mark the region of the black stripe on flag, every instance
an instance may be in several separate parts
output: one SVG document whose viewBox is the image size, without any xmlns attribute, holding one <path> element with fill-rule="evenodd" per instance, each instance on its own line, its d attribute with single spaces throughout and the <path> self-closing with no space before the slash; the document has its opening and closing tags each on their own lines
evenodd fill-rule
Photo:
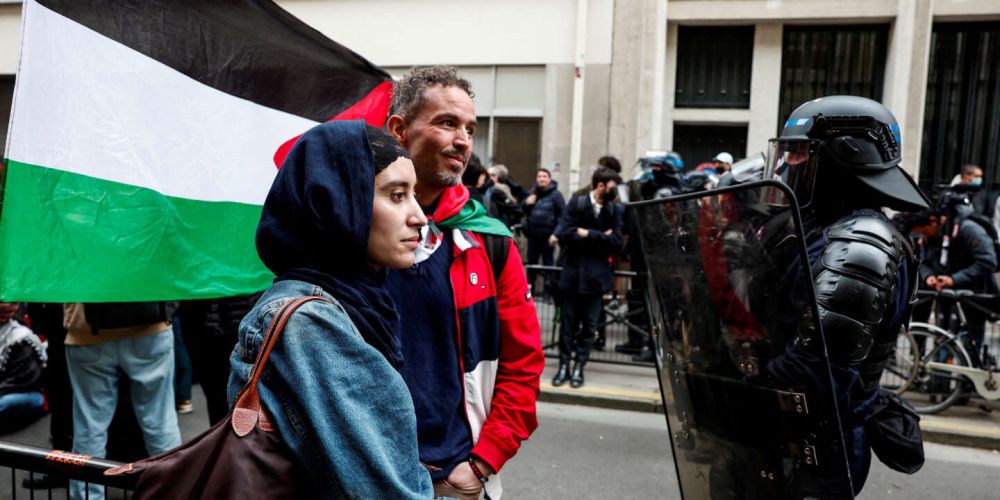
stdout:
<svg viewBox="0 0 1000 500">
<path fill-rule="evenodd" d="M 41 5 L 205 84 L 231 95 L 319 122 L 324 122 L 350 107 L 390 77 L 380 68 L 302 22 L 268 0 L 38 0 Z"/>
</svg>

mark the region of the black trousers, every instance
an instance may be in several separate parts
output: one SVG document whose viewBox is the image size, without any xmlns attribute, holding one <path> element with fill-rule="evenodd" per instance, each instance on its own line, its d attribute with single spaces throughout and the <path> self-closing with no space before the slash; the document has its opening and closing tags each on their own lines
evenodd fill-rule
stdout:
<svg viewBox="0 0 1000 500">
<path fill-rule="evenodd" d="M 229 411 L 227 389 L 230 372 L 230 357 L 237 342 L 237 325 L 230 325 L 219 317 L 218 308 L 215 299 L 183 301 L 179 310 L 184 336 L 184 342 L 191 360 L 193 378 L 201 387 L 205 395 L 210 424 L 214 425 L 226 417 Z M 214 315 L 211 326 L 209 317 Z"/>
<path fill-rule="evenodd" d="M 50 412 L 50 436 L 53 448 L 61 450 L 72 450 L 73 425 L 72 402 L 72 390 L 65 358 L 65 340 L 67 333 L 63 326 L 63 305 L 59 303 L 28 303 L 26 309 L 31 321 L 33 330 L 38 334 L 44 335 L 48 341 L 47 354 L 48 360 L 43 381 Z"/>
<path fill-rule="evenodd" d="M 210 424 L 214 425 L 226 417 L 229 411 L 227 395 L 227 390 L 230 373 L 230 365 L 229 358 L 237 342 L 236 332 L 225 332 L 221 335 L 217 334 L 209 334 L 197 336 L 185 336 L 185 343 L 188 348 L 192 361 L 194 376 L 204 391 Z"/>
<path fill-rule="evenodd" d="M 559 342 L 560 363 L 568 363 L 574 352 L 578 363 L 587 363 L 593 347 L 599 315 L 602 309 L 602 294 L 581 294 L 574 292 L 568 292 L 562 303 Z M 575 335 L 579 330 L 579 336 Z"/>
<path fill-rule="evenodd" d="M 554 248 L 548 245 L 548 237 L 540 237 L 534 236 L 528 238 L 527 260 L 526 264 L 531 265 L 537 264 L 540 257 L 543 266 L 552 266 L 554 262 Z M 528 282 L 533 294 L 535 293 L 535 283 L 538 272 L 534 270 L 528 270 Z M 550 292 L 548 283 L 544 283 L 543 293 L 547 294 Z"/>
</svg>

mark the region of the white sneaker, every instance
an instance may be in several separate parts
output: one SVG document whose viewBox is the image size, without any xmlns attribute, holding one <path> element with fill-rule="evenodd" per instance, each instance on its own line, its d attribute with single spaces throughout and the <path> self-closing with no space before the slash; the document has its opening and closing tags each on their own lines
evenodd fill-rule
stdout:
<svg viewBox="0 0 1000 500">
<path fill-rule="evenodd" d="M 176 410 L 178 414 L 188 414 L 192 413 L 194 409 L 192 400 L 186 400 L 176 404 Z"/>
</svg>

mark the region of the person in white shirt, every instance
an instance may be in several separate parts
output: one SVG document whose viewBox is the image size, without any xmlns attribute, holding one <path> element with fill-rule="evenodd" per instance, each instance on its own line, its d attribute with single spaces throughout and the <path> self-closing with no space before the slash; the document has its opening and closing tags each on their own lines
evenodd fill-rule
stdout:
<svg viewBox="0 0 1000 500">
<path fill-rule="evenodd" d="M 554 386 L 559 386 L 569 380 L 571 387 L 578 388 L 584 384 L 583 369 L 588 360 L 594 342 L 603 295 L 614 287 L 614 273 L 609 258 L 619 250 L 623 240 L 622 231 L 623 206 L 615 201 L 621 176 L 609 168 L 601 167 L 594 172 L 591 182 L 591 191 L 586 194 L 573 197 L 564 210 L 562 218 L 555 232 L 563 252 L 561 259 L 563 268 L 558 287 L 563 295 L 559 341 L 560 366 L 552 382 Z M 570 359 L 575 352 L 576 362 L 570 376 L 569 369 Z M 582 324 L 578 339 L 577 328 Z"/>
</svg>

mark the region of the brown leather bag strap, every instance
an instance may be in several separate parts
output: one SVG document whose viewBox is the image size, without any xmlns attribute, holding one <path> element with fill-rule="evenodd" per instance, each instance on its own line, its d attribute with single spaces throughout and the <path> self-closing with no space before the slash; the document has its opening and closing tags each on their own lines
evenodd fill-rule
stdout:
<svg viewBox="0 0 1000 500">
<path fill-rule="evenodd" d="M 261 344 L 258 354 L 250 374 L 247 386 L 253 387 L 253 390 L 257 391 L 257 385 L 262 373 L 262 369 L 268 358 L 271 351 L 276 344 L 278 338 L 294 311 L 306 303 L 319 300 L 329 302 L 329 300 L 319 296 L 307 296 L 295 299 L 288 302 L 276 313 L 269 325 L 264 339 Z"/>
<path fill-rule="evenodd" d="M 263 367 L 291 315 L 301 306 L 312 301 L 321 301 L 332 303 L 329 299 L 318 296 L 307 296 L 292 300 L 283 305 L 272 319 L 267 329 L 265 337 L 260 346 L 257 357 L 251 371 L 248 381 L 241 391 L 234 406 L 231 420 L 234 431 L 241 437 L 249 433 L 257 424 L 259 420 L 267 418 L 262 411 L 259 394 L 258 383 L 263 371 Z"/>
</svg>

